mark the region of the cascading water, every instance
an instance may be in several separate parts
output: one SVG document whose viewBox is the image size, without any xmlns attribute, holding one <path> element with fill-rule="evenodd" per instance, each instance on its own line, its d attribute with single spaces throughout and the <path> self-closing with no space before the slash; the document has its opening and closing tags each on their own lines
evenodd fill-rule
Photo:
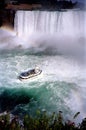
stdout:
<svg viewBox="0 0 86 130">
<path fill-rule="evenodd" d="M 84 36 L 84 32 L 83 32 L 86 25 L 85 24 L 85 12 L 83 11 L 71 11 L 73 10 L 69 11 L 61 12 L 55 11 L 51 12 L 47 11 L 19 11 L 16 13 L 15 24 L 15 29 L 19 36 L 27 36 L 34 33 L 43 33 L 54 34 L 54 36 L 56 32 L 56 35 L 60 33 L 60 35 L 66 34 L 69 35 L 77 35 L 81 36 L 80 35 Z"/>
<path fill-rule="evenodd" d="M 25 40 L 26 44 L 26 47 L 24 42 L 24 47 L 28 48 L 29 47 L 38 47 L 41 51 L 43 50 L 48 51 L 52 49 L 53 52 L 54 49 L 54 53 L 63 53 L 61 54 L 67 53 L 76 54 L 77 53 L 81 55 L 85 52 L 85 26 L 86 28 L 85 21 L 85 12 L 83 11 L 72 11 L 73 10 L 69 11 L 61 12 L 55 11 L 57 12 L 39 11 L 19 11 L 16 13 L 15 20 L 15 30 L 18 36 L 24 40 Z M 49 49 L 50 47 L 51 49 Z"/>
<path fill-rule="evenodd" d="M 45 11 L 17 11 L 15 18 L 15 26 L 14 31 L 15 29 L 16 34 L 8 34 L 6 31 L 6 36 L 1 36 L 0 47 L 1 48 L 0 55 L 0 60 L 1 58 L 0 65 L 0 80 L 0 112 L 4 111 L 4 110 L 8 109 L 14 114 L 18 114 L 20 115 L 28 113 L 34 115 L 37 109 L 44 110 L 48 111 L 50 113 L 56 111 L 62 110 L 66 118 L 74 114 L 79 111 L 81 112 L 79 119 L 79 121 L 86 116 L 86 102 L 85 104 L 86 98 L 85 94 L 86 92 L 86 84 L 85 53 L 86 39 L 85 34 L 85 20 L 84 20 L 86 13 L 85 11 L 77 10 L 79 11 L 68 11 L 70 10 L 64 12 L 52 11 L 54 12 Z M 29 68 L 33 68 L 35 65 L 39 65 L 43 71 L 42 75 L 33 79 L 20 82 L 17 77 L 20 72 L 25 70 Z M 5 50 L 9 46 L 10 50 Z M 4 30 L 0 30 L 2 32 Z"/>
</svg>

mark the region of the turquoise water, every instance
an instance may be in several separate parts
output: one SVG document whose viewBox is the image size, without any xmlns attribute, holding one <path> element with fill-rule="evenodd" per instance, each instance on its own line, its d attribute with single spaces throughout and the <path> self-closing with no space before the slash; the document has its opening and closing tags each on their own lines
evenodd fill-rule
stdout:
<svg viewBox="0 0 86 130">
<path fill-rule="evenodd" d="M 17 11 L 15 17 L 15 23 L 14 28 L 15 32 L 8 29 L 2 28 L 0 30 L 0 113 L 5 112 L 3 111 L 9 110 L 13 114 L 17 114 L 21 116 L 28 113 L 34 116 L 37 110 L 45 111 L 46 110 L 48 114 L 54 112 L 58 113 L 58 111 L 63 111 L 64 118 L 68 119 L 70 116 L 71 120 L 75 113 L 80 112 L 77 120 L 81 120 L 82 118 L 86 117 L 86 46 L 85 25 L 86 27 L 85 20 L 86 12 L 79 10 L 62 12 L 55 11 L 51 12 L 47 11 Z M 22 81 L 18 79 L 19 74 L 22 72 L 35 67 L 35 65 L 39 66 L 42 70 L 42 74 L 34 78 Z"/>
<path fill-rule="evenodd" d="M 30 49 L 24 50 L 19 50 L 13 49 L 15 50 L 9 50 L 1 51 L 0 54 L 0 105 L 0 112 L 2 112 L 6 110 L 10 110 L 13 114 L 17 114 L 21 116 L 24 114 L 28 113 L 35 116 L 36 110 L 40 109 L 42 111 L 46 110 L 50 115 L 51 112 L 55 112 L 57 113 L 60 109 L 65 115 L 66 113 L 66 118 L 72 115 L 78 111 L 82 111 L 82 113 L 86 112 L 83 109 L 82 100 L 84 98 L 83 103 L 85 106 L 85 102 L 84 100 L 86 99 L 85 94 L 85 88 L 80 85 L 82 85 L 84 80 L 84 76 L 82 73 L 83 71 L 81 67 L 83 67 L 74 59 L 63 55 L 45 54 L 47 55 L 40 53 L 32 53 L 32 49 L 30 52 Z M 19 73 L 25 70 L 30 69 L 35 67 L 35 65 L 38 65 L 42 70 L 42 74 L 37 77 L 30 79 L 22 81 L 21 82 L 18 78 Z M 82 96 L 81 92 L 82 93 L 84 94 Z M 83 116 L 85 116 L 84 113 Z"/>
</svg>

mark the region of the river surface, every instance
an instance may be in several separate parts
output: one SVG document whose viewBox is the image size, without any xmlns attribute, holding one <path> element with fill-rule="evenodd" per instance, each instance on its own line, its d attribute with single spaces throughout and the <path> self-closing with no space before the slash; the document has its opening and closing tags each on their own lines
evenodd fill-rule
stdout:
<svg viewBox="0 0 86 130">
<path fill-rule="evenodd" d="M 76 30 L 76 32 L 73 37 L 73 33 L 72 31 L 70 35 L 67 34 L 65 35 L 61 33 L 60 36 L 56 37 L 56 31 L 54 36 L 53 37 L 50 33 L 49 36 L 46 32 L 46 38 L 43 31 L 43 35 L 40 35 L 38 31 L 37 33 L 32 35 L 30 38 L 26 39 L 20 35 L 20 29 L 17 33 L 13 32 L 12 32 L 8 29 L 1 28 L 0 31 L 0 112 L 7 111 L 5 110 L 10 110 L 11 113 L 20 115 L 21 116 L 28 113 L 35 116 L 36 110 L 41 109 L 39 110 L 44 111 L 46 110 L 49 114 L 53 112 L 63 111 L 63 114 L 67 120 L 70 116 L 71 120 L 73 116 L 76 112 L 80 112 L 80 114 L 77 120 L 81 120 L 82 118 L 86 117 L 86 70 L 85 65 L 86 67 L 85 58 L 86 51 L 84 32 L 82 35 L 83 25 L 79 31 Z M 26 70 L 31 69 L 35 67 L 35 65 L 39 66 L 42 70 L 42 74 L 36 77 L 27 80 L 21 81 L 18 79 L 18 75 L 22 72 Z M 75 15 L 80 19 L 82 17 L 79 11 L 79 16 L 77 16 L 77 11 L 73 16 L 73 12 L 64 12 L 62 16 L 66 15 L 67 18 L 70 13 L 72 20 Z M 34 13 L 36 12 L 29 12 L 29 15 L 33 14 L 34 17 L 38 15 L 39 14 L 44 16 L 44 14 L 40 14 L 40 12 Z M 50 14 L 52 19 L 53 15 L 48 12 L 46 15 L 47 19 Z M 19 29 L 23 27 L 18 26 L 16 22 L 15 22 Z M 65 26 L 65 29 L 64 33 L 68 32 L 67 31 Z M 23 33 L 27 35 L 27 30 Z M 21 15 L 17 14 L 17 16 L 21 16 L 22 12 L 21 11 Z M 56 13 L 55 12 L 54 17 L 56 17 Z M 66 25 L 62 24 L 62 27 Z M 79 35 L 77 35 L 77 32 L 79 32 Z M 78 24 L 82 24 L 82 22 Z M 72 23 L 71 25 L 68 26 L 72 26 Z M 74 29 L 71 30 L 74 31 Z M 37 27 L 38 29 L 38 24 Z"/>
</svg>

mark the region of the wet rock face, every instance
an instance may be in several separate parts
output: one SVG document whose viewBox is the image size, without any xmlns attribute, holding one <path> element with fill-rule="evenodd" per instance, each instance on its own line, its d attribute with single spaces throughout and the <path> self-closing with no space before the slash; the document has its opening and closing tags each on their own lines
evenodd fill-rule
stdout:
<svg viewBox="0 0 86 130">
<path fill-rule="evenodd" d="M 1 27 L 3 23 L 3 19 L 5 19 L 4 16 L 4 11 L 6 6 L 5 1 L 6 0 L 0 0 L 0 27 Z"/>
<path fill-rule="evenodd" d="M 2 20 L 0 18 L 0 28 L 2 25 Z"/>
<path fill-rule="evenodd" d="M 6 7 L 5 0 L 0 0 L 0 10 L 5 8 Z"/>
<path fill-rule="evenodd" d="M 11 10 L 6 10 L 2 9 L 4 10 L 0 10 L 0 27 L 5 24 L 9 24 L 13 26 L 14 26 L 14 23 L 15 11 Z"/>
</svg>

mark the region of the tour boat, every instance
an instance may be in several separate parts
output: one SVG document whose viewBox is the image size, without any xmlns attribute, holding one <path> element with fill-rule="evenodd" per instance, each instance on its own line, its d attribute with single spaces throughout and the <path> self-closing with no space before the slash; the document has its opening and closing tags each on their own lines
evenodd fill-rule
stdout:
<svg viewBox="0 0 86 130">
<path fill-rule="evenodd" d="M 20 73 L 19 77 L 18 77 L 20 80 L 27 79 L 37 76 L 41 74 L 42 70 L 41 70 L 37 67 L 34 69 L 33 69 Z"/>
</svg>

